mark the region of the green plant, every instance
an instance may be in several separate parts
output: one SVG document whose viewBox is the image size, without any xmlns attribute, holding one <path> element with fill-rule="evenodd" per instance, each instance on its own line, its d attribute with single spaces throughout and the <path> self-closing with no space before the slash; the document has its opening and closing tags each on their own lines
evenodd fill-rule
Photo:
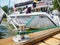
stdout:
<svg viewBox="0 0 60 45">
<path fill-rule="evenodd" d="M 60 11 L 60 7 L 58 1 L 60 2 L 60 0 L 56 1 L 58 0 L 54 0 L 53 3 L 53 9 L 58 9 L 56 10 Z"/>
<path fill-rule="evenodd" d="M 7 13 L 8 11 L 8 6 L 5 6 L 1 8 Z"/>
<path fill-rule="evenodd" d="M 1 31 L 0 33 L 0 39 L 2 39 L 5 34 L 4 35 Z"/>
</svg>

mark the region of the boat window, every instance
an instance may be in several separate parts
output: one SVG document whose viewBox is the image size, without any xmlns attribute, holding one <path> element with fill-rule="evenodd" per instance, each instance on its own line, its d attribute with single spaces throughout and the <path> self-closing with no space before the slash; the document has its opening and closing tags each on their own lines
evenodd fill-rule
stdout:
<svg viewBox="0 0 60 45">
<path fill-rule="evenodd" d="M 10 16 L 11 18 L 15 18 L 15 16 Z"/>
<path fill-rule="evenodd" d="M 53 13 L 52 15 L 54 15 Z"/>
<path fill-rule="evenodd" d="M 57 14 L 51 14 L 54 15 L 59 15 Z"/>
<path fill-rule="evenodd" d="M 29 18 L 31 16 L 17 16 L 17 18 Z"/>
<path fill-rule="evenodd" d="M 41 16 L 38 17 L 42 18 L 46 18 L 48 16 L 46 16 L 41 15 Z"/>
<path fill-rule="evenodd" d="M 52 27 L 56 26 L 52 20 L 46 16 L 44 15 L 40 15 L 42 16 L 27 16 L 25 17 L 23 16 L 17 19 L 23 20 L 22 21 L 26 24 L 28 25 L 25 25 L 29 28 L 35 28 L 48 27 Z"/>
</svg>

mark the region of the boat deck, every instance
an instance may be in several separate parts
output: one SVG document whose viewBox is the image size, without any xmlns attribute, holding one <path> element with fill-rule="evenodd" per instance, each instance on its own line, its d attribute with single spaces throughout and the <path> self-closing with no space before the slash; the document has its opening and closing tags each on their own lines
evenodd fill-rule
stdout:
<svg viewBox="0 0 60 45">
<path fill-rule="evenodd" d="M 12 37 L 11 37 L 4 39 L 0 39 L 0 45 L 60 45 L 60 28 L 55 28 L 51 29 L 42 31 L 29 34 L 27 35 L 30 36 L 30 40 L 26 41 L 28 42 L 22 43 L 19 42 L 17 43 L 12 40 Z"/>
</svg>

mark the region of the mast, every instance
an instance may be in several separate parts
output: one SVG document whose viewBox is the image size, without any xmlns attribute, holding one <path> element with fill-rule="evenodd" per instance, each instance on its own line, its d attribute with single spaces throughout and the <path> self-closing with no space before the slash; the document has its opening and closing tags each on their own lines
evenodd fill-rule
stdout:
<svg viewBox="0 0 60 45">
<path fill-rule="evenodd" d="M 1 0 L 0 1 L 0 8 L 1 6 Z"/>
<path fill-rule="evenodd" d="M 8 13 L 10 13 L 10 0 L 9 0 L 8 9 Z"/>
<path fill-rule="evenodd" d="M 15 2 L 15 0 L 13 0 L 13 4 L 14 2 L 13 7 L 14 13 L 16 11 Z"/>
</svg>

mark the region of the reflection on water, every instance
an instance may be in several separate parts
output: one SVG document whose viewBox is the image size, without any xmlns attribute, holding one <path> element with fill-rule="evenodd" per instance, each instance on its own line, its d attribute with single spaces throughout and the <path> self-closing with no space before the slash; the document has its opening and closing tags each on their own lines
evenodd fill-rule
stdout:
<svg viewBox="0 0 60 45">
<path fill-rule="evenodd" d="M 0 39 L 8 36 L 9 31 L 8 30 L 5 26 L 1 25 L 0 26 Z"/>
</svg>

